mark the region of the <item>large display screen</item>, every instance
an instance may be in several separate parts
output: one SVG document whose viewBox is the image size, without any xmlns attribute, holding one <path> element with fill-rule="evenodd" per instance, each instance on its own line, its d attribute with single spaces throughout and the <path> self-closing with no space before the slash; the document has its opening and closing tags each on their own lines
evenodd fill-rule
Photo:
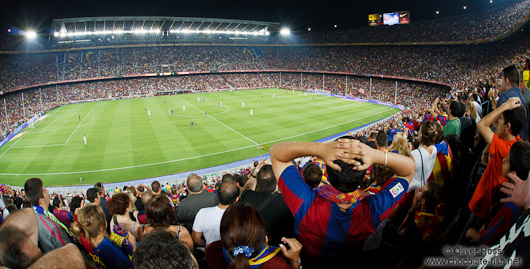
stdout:
<svg viewBox="0 0 530 269">
<path fill-rule="evenodd" d="M 409 11 L 398 11 L 400 12 L 383 13 L 379 13 L 369 14 L 368 17 L 368 22 L 369 26 L 388 25 L 405 24 L 409 24 L 410 22 L 410 15 Z"/>
<path fill-rule="evenodd" d="M 398 12 L 394 12 L 392 13 L 384 13 L 383 16 L 383 24 L 386 25 L 392 25 L 399 24 L 399 14 Z"/>
</svg>

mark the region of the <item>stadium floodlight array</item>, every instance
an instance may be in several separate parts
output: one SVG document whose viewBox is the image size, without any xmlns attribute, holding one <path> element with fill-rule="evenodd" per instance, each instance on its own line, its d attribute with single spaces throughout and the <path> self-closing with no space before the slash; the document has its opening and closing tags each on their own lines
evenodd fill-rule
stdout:
<svg viewBox="0 0 530 269">
<path fill-rule="evenodd" d="M 54 32 L 53 36 L 58 37 L 81 36 L 94 35 L 110 35 L 133 34 L 159 34 L 163 31 L 160 29 L 144 29 L 124 30 L 118 29 L 116 30 L 93 31 L 66 32 L 68 31 Z"/>
<path fill-rule="evenodd" d="M 225 34 L 242 35 L 246 35 L 263 36 L 270 35 L 270 32 L 266 31 L 263 29 L 259 31 L 242 31 L 234 30 L 236 31 L 230 30 L 212 30 L 204 29 L 206 30 L 194 29 L 174 29 L 169 31 L 169 33 L 173 33 L 192 34 Z"/>
</svg>

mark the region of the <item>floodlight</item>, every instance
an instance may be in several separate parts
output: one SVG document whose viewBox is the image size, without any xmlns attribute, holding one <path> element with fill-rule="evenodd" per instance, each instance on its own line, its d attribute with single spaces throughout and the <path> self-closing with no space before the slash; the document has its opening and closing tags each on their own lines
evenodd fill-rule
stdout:
<svg viewBox="0 0 530 269">
<path fill-rule="evenodd" d="M 436 11 L 437 16 L 440 12 L 438 11 Z"/>
<path fill-rule="evenodd" d="M 24 32 L 24 36 L 29 39 L 33 39 L 37 37 L 37 33 L 33 30 L 29 30 Z"/>
<path fill-rule="evenodd" d="M 285 36 L 290 35 L 290 29 L 286 28 L 282 28 L 280 31 L 280 34 Z"/>
<path fill-rule="evenodd" d="M 467 6 L 463 6 L 463 9 L 466 10 L 467 8 Z"/>
</svg>

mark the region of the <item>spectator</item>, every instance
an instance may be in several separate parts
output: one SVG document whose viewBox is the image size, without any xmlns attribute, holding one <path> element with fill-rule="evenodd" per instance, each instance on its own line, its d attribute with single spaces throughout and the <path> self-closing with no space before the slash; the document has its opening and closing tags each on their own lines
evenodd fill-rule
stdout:
<svg viewBox="0 0 530 269">
<path fill-rule="evenodd" d="M 105 235 L 106 222 L 104 213 L 100 206 L 96 205 L 88 205 L 81 208 L 78 213 L 77 222 L 72 224 L 72 231 L 76 236 L 78 240 L 98 265 L 104 268 L 131 268 L 132 264 L 127 253 L 125 253 L 119 248 L 109 239 Z"/>
<path fill-rule="evenodd" d="M 24 188 L 26 192 L 26 198 L 31 204 L 37 218 L 39 231 L 38 233 L 39 241 L 38 239 L 39 245 L 43 252 L 46 253 L 54 249 L 59 248 L 73 242 L 72 236 L 68 228 L 51 213 L 47 210 L 50 204 L 50 197 L 47 190 L 44 188 L 42 180 L 38 178 L 30 178 L 25 183 Z"/>
<path fill-rule="evenodd" d="M 515 223 L 524 210 L 524 208 L 516 205 L 512 202 L 508 202 L 501 207 L 490 222 L 478 231 L 477 229 L 469 228 L 466 233 L 466 237 L 470 238 L 474 242 L 481 245 L 484 244 L 491 245 L 499 240 L 502 235 L 506 233 L 511 226 Z M 520 141 L 513 144 L 507 156 L 503 161 L 502 166 L 502 173 L 504 178 L 509 179 L 507 174 L 512 173 L 517 176 L 528 175 L 530 171 L 530 149 L 530 143 Z"/>
<path fill-rule="evenodd" d="M 55 208 L 53 211 L 53 213 L 57 219 L 59 219 L 65 226 L 69 228 L 70 224 L 73 220 L 73 216 L 68 210 L 64 210 L 63 207 L 63 203 L 61 198 L 59 197 L 55 197 L 53 201 L 53 204 Z"/>
<path fill-rule="evenodd" d="M 240 192 L 236 182 L 229 180 L 221 183 L 218 190 L 219 204 L 214 207 L 208 207 L 200 209 L 196 216 L 193 226 L 192 237 L 196 246 L 202 246 L 206 247 L 211 243 L 220 239 L 220 231 L 219 233 L 221 219 L 225 211 L 229 206 L 238 201 Z"/>
<path fill-rule="evenodd" d="M 341 264 L 347 260 L 351 260 L 352 254 L 361 246 L 361 242 L 374 232 L 376 227 L 406 191 L 414 171 L 414 162 L 409 158 L 396 154 L 373 149 L 356 140 L 340 139 L 339 141 L 325 144 L 297 142 L 289 143 L 278 143 L 271 148 L 271 160 L 274 173 L 278 179 L 278 185 L 291 212 L 295 218 L 295 230 L 299 239 L 304 246 L 302 254 L 310 261 L 315 261 L 319 264 Z M 318 156 L 326 162 L 329 181 L 331 185 L 323 185 L 315 191 L 305 184 L 296 168 L 289 161 L 300 156 Z M 383 164 L 393 170 L 397 176 L 387 181 L 380 193 L 362 198 L 355 192 L 363 179 L 367 168 L 373 164 Z M 328 227 L 334 227 L 338 225 L 346 228 L 329 230 Z"/>
<path fill-rule="evenodd" d="M 113 195 L 111 200 L 108 203 L 108 207 L 109 213 L 112 217 L 110 223 L 110 230 L 115 229 L 115 225 L 118 224 L 120 225 L 129 233 L 135 238 L 137 237 L 138 228 L 141 226 L 138 220 L 138 211 L 131 212 L 132 206 L 132 201 L 127 193 L 118 193 Z M 131 219 L 130 212 L 133 213 L 134 220 Z"/>
<path fill-rule="evenodd" d="M 227 209 L 221 220 L 221 224 L 220 231 L 222 240 L 214 242 L 207 247 L 206 252 L 209 265 L 214 269 L 221 268 L 247 268 L 259 266 L 264 269 L 269 268 L 286 268 L 284 269 L 299 268 L 301 265 L 300 252 L 302 245 L 295 239 L 282 239 L 283 244 L 279 247 L 269 246 L 267 242 L 266 229 L 266 225 L 256 210 L 246 203 L 237 202 Z M 285 245 L 290 246 L 289 250 Z"/>
<path fill-rule="evenodd" d="M 427 121 L 422 123 L 419 134 L 420 146 L 416 149 L 411 152 L 412 158 L 415 163 L 415 170 L 414 175 L 408 189 L 408 192 L 414 191 L 415 189 L 422 188 L 426 183 L 429 177 L 433 170 L 436 160 L 437 154 L 437 150 L 434 144 L 434 140 L 438 135 L 437 131 L 436 124 L 430 121 Z"/>
<path fill-rule="evenodd" d="M 376 142 L 377 150 L 387 151 L 388 142 L 388 138 L 387 134 L 383 131 L 379 130 L 376 137 Z"/>
<path fill-rule="evenodd" d="M 99 193 L 96 188 L 90 188 L 86 191 L 86 195 L 87 199 L 90 203 L 90 204 L 94 204 L 100 206 L 101 204 L 100 194 Z"/>
<path fill-rule="evenodd" d="M 509 98 L 514 97 L 518 97 L 522 105 L 525 108 L 527 116 L 529 113 L 528 108 L 524 98 L 522 95 L 522 91 L 519 87 L 519 83 L 520 79 L 519 72 L 515 65 L 509 65 L 503 69 L 502 74 L 501 94 L 498 103 L 494 103 L 494 107 L 500 106 L 506 102 Z M 525 124 L 518 134 L 522 140 L 526 140 L 528 129 L 528 122 L 525 122 Z"/>
<path fill-rule="evenodd" d="M 184 227 L 180 225 L 173 225 L 176 223 L 176 219 L 169 201 L 162 195 L 154 195 L 147 204 L 146 209 L 146 216 L 148 225 L 143 225 L 138 228 L 138 241 L 140 241 L 148 234 L 155 230 L 167 230 L 175 234 L 176 238 L 185 243 L 191 251 L 194 247 L 192 238 L 188 230 Z"/>
<path fill-rule="evenodd" d="M 134 268 L 143 269 L 168 268 L 183 268 L 187 269 L 192 268 L 198 268 L 198 264 L 185 243 L 176 238 L 174 233 L 166 230 L 160 230 L 148 234 L 139 244 L 137 249 L 132 258 Z"/>
<path fill-rule="evenodd" d="M 502 161 L 507 155 L 512 145 L 521 139 L 517 135 L 524 126 L 526 121 L 526 110 L 520 106 L 522 105 L 519 98 L 511 98 L 481 120 L 478 125 L 479 132 L 486 142 L 490 144 L 489 149 L 485 154 L 492 154 L 487 167 L 477 186 L 469 204 L 469 208 L 471 212 L 480 218 L 485 218 L 488 214 L 489 210 L 493 204 L 500 199 L 500 194 L 498 188 L 501 183 L 507 181 L 502 175 Z M 496 121 L 496 134 L 491 130 L 489 126 Z"/>
<path fill-rule="evenodd" d="M 277 180 L 273 172 L 271 165 L 264 165 L 261 163 L 256 167 L 257 175 L 257 179 L 249 179 L 249 182 L 253 180 L 256 181 L 255 187 L 244 190 L 241 196 L 241 201 L 249 203 L 252 207 L 258 211 L 260 215 L 267 225 L 269 244 L 275 246 L 281 244 L 281 238 L 294 238 L 294 220 L 281 194 L 277 192 Z M 317 165 L 317 169 L 322 176 L 322 173 L 320 169 Z M 307 168 L 304 169 L 304 174 L 307 174 L 306 170 Z M 320 184 L 321 175 L 318 179 Z"/>
<path fill-rule="evenodd" d="M 219 200 L 217 195 L 204 190 L 203 181 L 201 177 L 196 174 L 191 173 L 188 177 L 186 183 L 188 189 L 190 193 L 189 197 L 182 201 L 179 205 L 177 212 L 177 222 L 184 225 L 188 230 L 192 230 L 193 225 L 196 215 L 200 209 L 207 207 L 212 207 L 218 204 Z"/>
</svg>

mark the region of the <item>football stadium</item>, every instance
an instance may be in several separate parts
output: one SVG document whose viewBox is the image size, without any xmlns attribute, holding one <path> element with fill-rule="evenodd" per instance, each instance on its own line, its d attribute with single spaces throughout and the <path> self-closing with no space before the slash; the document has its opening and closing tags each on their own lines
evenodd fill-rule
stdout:
<svg viewBox="0 0 530 269">
<path fill-rule="evenodd" d="M 0 268 L 333 268 L 341 266 L 369 268 L 493 268 L 530 268 L 527 231 L 530 227 L 530 0 L 447 1 L 446 5 L 423 2 L 346 3 L 334 0 L 325 5 L 294 2 L 247 3 L 204 1 L 193 3 L 137 2 L 122 5 L 114 2 L 82 1 L 71 7 L 65 0 L 53 0 L 45 5 L 37 1 L 7 2 L 0 18 Z"/>
</svg>

